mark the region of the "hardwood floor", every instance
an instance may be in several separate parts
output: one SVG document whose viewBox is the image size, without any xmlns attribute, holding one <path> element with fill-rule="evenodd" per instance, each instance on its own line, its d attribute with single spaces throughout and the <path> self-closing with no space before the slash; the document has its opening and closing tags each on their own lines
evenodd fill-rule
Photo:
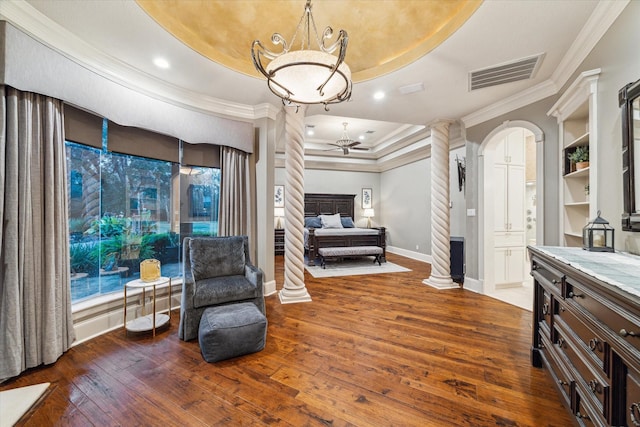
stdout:
<svg viewBox="0 0 640 427">
<path fill-rule="evenodd" d="M 268 329 L 267 347 L 262 352 L 210 365 L 201 358 L 197 340 L 185 343 L 177 338 L 177 321 L 156 337 L 126 338 L 120 329 L 72 348 L 53 365 L 29 371 L 1 386 L 0 390 L 51 381 L 50 394 L 24 418 L 21 425 L 140 426 L 268 425 L 289 426 L 568 426 L 572 424 L 546 371 L 530 367 L 529 352 L 531 337 L 531 312 L 461 289 L 438 291 L 420 283 L 430 274 L 428 264 L 389 254 L 388 259 L 413 270 L 405 273 L 316 279 L 306 273 L 305 282 L 314 302 L 282 305 L 277 296 L 267 297 Z M 283 284 L 283 256 L 276 259 L 277 285 Z"/>
</svg>

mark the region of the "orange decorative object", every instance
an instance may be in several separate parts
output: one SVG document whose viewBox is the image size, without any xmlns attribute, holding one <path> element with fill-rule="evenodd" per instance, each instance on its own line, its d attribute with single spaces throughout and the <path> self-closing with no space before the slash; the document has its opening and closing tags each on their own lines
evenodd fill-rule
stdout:
<svg viewBox="0 0 640 427">
<path fill-rule="evenodd" d="M 140 264 L 140 277 L 142 281 L 147 282 L 152 282 L 158 280 L 161 276 L 161 264 L 159 260 L 155 259 L 145 259 Z"/>
</svg>

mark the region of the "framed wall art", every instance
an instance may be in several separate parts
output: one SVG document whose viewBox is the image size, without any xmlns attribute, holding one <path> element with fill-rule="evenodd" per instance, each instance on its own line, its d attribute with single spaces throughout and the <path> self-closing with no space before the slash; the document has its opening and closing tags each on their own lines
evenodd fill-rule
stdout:
<svg viewBox="0 0 640 427">
<path fill-rule="evenodd" d="M 362 208 L 364 209 L 368 209 L 372 208 L 372 189 L 370 188 L 363 188 L 362 191 Z"/>
<path fill-rule="evenodd" d="M 275 185 L 274 192 L 274 207 L 276 208 L 280 208 L 284 207 L 284 185 Z"/>
</svg>

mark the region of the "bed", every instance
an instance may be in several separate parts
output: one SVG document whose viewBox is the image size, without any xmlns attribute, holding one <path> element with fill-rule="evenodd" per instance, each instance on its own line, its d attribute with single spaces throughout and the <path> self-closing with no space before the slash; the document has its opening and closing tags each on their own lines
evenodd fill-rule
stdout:
<svg viewBox="0 0 640 427">
<path fill-rule="evenodd" d="M 308 227 L 305 231 L 305 249 L 307 253 L 308 265 L 315 265 L 318 255 L 318 249 L 324 247 L 378 246 L 383 249 L 381 260 L 386 262 L 386 231 L 385 227 L 365 228 L 343 228 L 331 229 Z M 329 215 L 340 214 L 341 219 L 349 217 L 355 220 L 354 215 L 354 203 L 355 195 L 343 194 L 328 194 L 306 193 L 304 208 L 305 219 L 317 217 L 321 215 Z"/>
</svg>

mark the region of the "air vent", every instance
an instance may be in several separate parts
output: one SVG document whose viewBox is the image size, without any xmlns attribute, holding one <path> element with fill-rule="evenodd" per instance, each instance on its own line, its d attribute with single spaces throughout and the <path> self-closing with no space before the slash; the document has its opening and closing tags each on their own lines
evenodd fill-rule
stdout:
<svg viewBox="0 0 640 427">
<path fill-rule="evenodd" d="M 503 84 L 516 81 L 529 79 L 533 78 L 545 54 L 540 54 L 535 56 L 525 58 L 512 62 L 480 70 L 473 71 L 469 75 L 470 90 L 474 90 Z"/>
<path fill-rule="evenodd" d="M 364 133 L 368 134 L 372 134 L 375 133 L 375 130 L 368 130 Z"/>
<path fill-rule="evenodd" d="M 424 91 L 424 84 L 421 82 L 417 83 L 403 86 L 398 88 L 399 92 L 404 95 Z"/>
</svg>

